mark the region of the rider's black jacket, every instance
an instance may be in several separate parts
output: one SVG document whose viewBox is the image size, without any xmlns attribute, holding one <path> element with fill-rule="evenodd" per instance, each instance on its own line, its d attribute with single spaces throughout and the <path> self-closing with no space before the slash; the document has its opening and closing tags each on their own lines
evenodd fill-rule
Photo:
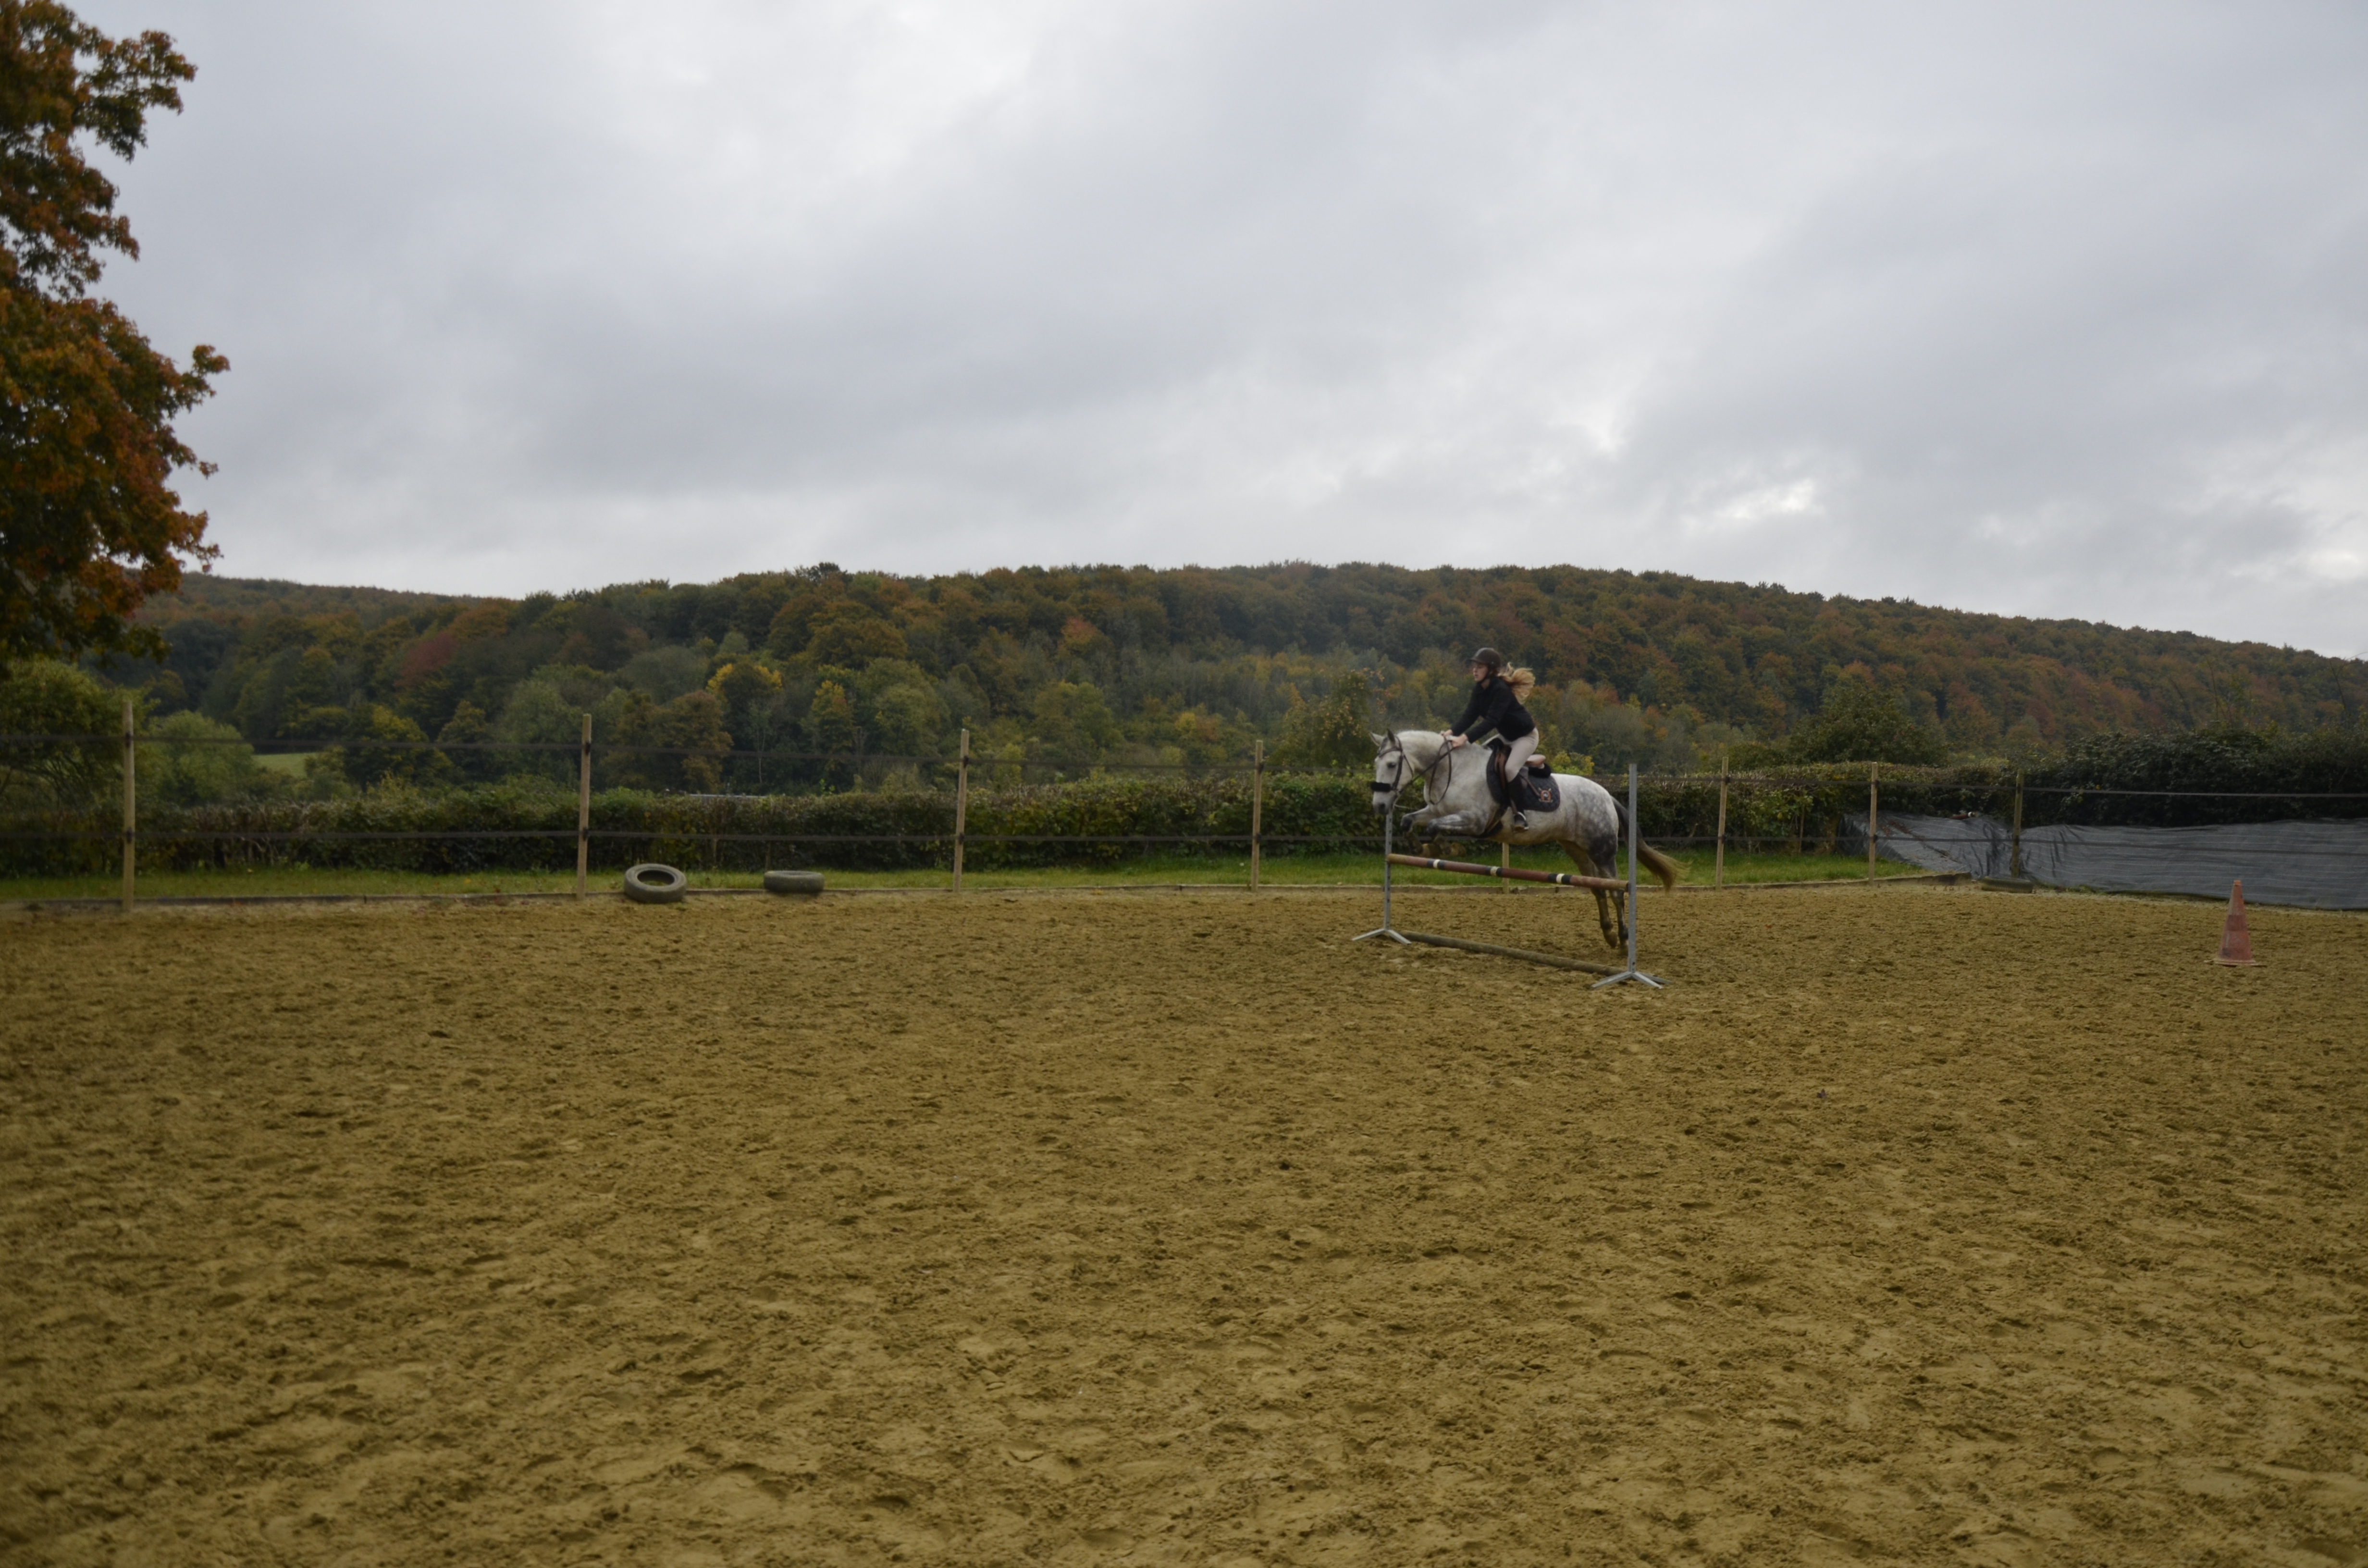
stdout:
<svg viewBox="0 0 2368 1568">
<path fill-rule="evenodd" d="M 1534 722 L 1515 695 L 1509 683 L 1500 676 L 1491 676 L 1475 684 L 1464 712 L 1449 733 L 1472 737 L 1479 730 L 1491 729 L 1508 741 L 1531 733 L 1535 728 Z"/>
</svg>

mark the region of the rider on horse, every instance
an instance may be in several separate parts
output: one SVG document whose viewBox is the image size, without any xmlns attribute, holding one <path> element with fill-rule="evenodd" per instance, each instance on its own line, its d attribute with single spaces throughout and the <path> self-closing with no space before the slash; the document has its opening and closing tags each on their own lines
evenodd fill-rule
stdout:
<svg viewBox="0 0 2368 1568">
<path fill-rule="evenodd" d="M 1523 667 L 1506 672 L 1504 656 L 1495 648 L 1484 645 L 1472 655 L 1470 669 L 1475 683 L 1463 714 L 1446 733 L 1447 745 L 1452 749 L 1468 744 L 1473 735 L 1493 730 L 1510 747 L 1505 761 L 1508 806 L 1516 799 L 1522 768 L 1539 743 L 1536 725 L 1521 703 L 1536 684 L 1533 673 Z M 1517 830 L 1528 828 L 1527 819 L 1515 808 L 1511 823 Z"/>
</svg>

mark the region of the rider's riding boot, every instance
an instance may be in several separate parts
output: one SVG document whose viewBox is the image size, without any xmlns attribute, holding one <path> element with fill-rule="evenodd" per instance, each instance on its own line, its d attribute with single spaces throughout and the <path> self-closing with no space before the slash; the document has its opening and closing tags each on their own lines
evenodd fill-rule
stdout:
<svg viewBox="0 0 2368 1568">
<path fill-rule="evenodd" d="M 1511 829 L 1517 832 L 1528 831 L 1530 824 L 1527 814 L 1520 809 L 1520 802 L 1523 783 L 1519 770 L 1505 770 L 1502 774 L 1505 783 L 1506 810 Z"/>
</svg>

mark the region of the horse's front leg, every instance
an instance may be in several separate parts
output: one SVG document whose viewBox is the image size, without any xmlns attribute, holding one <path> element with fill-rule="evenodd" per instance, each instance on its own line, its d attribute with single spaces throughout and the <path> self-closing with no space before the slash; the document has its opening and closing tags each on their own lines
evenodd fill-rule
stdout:
<svg viewBox="0 0 2368 1568">
<path fill-rule="evenodd" d="M 1452 810 L 1444 802 L 1432 809 L 1424 824 L 1433 837 L 1453 837 L 1473 840 L 1479 840 L 1490 826 L 1494 812 L 1486 802 L 1458 801 Z"/>
<path fill-rule="evenodd" d="M 1459 814 L 1440 819 L 1429 825 L 1429 830 L 1434 837 L 1458 839 L 1472 842 L 1482 842 L 1488 824 Z"/>
</svg>

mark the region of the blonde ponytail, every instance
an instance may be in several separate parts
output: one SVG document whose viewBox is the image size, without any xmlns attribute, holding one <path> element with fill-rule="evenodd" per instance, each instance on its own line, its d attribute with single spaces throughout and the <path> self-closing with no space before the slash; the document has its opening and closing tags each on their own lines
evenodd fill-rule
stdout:
<svg viewBox="0 0 2368 1568">
<path fill-rule="evenodd" d="M 1517 701 L 1525 702 L 1536 686 L 1537 678 L 1532 670 L 1523 667 L 1509 670 L 1505 673 Z"/>
</svg>

